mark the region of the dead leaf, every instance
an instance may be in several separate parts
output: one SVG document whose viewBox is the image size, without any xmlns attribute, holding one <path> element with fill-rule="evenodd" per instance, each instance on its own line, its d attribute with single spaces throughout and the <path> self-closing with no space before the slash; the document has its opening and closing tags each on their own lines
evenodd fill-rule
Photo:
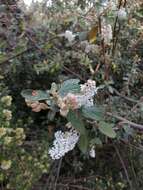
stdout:
<svg viewBox="0 0 143 190">
<path fill-rule="evenodd" d="M 98 32 L 98 26 L 97 25 L 95 26 L 89 31 L 88 36 L 88 40 L 90 43 L 94 43 L 96 41 Z"/>
</svg>

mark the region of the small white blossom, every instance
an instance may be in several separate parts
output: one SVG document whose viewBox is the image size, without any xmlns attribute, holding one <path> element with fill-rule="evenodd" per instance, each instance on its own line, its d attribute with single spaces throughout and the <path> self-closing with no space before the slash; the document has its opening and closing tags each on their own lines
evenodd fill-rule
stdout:
<svg viewBox="0 0 143 190">
<path fill-rule="evenodd" d="M 81 95 L 77 95 L 77 99 L 79 107 L 83 106 L 83 105 L 87 107 L 93 106 L 94 104 L 94 99 L 93 101 L 94 96 L 97 92 L 98 88 L 97 89 L 95 81 L 91 80 L 88 80 L 87 83 L 84 84 L 80 86 L 81 88 Z"/>
<path fill-rule="evenodd" d="M 81 89 L 81 93 L 89 97 L 93 97 L 97 92 L 96 83 L 95 81 L 88 79 L 90 80 L 86 81 L 88 82 L 82 85 L 80 85 Z"/>
<path fill-rule="evenodd" d="M 102 0 L 101 2 L 100 0 L 100 5 L 101 5 L 98 9 L 98 13 L 101 14 L 103 14 L 105 10 L 106 12 L 106 10 L 115 11 L 117 9 L 118 1 L 116 0 Z"/>
<path fill-rule="evenodd" d="M 49 149 L 49 153 L 50 155 L 53 160 L 60 159 L 62 157 L 68 152 L 74 149 L 75 146 L 79 139 L 79 135 L 75 129 L 71 128 L 70 131 L 65 132 L 59 131 L 58 130 L 55 134 L 55 139 L 53 143 L 53 147 Z"/>
<path fill-rule="evenodd" d="M 113 0 L 115 1 L 110 1 L 109 7 L 110 5 L 111 10 L 115 11 L 117 8 L 118 3 L 117 0 Z"/>
<path fill-rule="evenodd" d="M 66 39 L 70 42 L 72 42 L 75 38 L 75 36 L 71 31 L 67 30 L 66 30 L 64 35 Z"/>
<path fill-rule="evenodd" d="M 105 44 L 109 44 L 112 39 L 112 28 L 110 24 L 107 24 L 103 22 L 101 30 L 101 34 L 104 40 Z"/>
<path fill-rule="evenodd" d="M 119 19 L 122 20 L 126 19 L 127 15 L 127 13 L 125 9 L 126 8 L 120 8 L 118 12 L 117 13 Z"/>
<path fill-rule="evenodd" d="M 101 5 L 106 8 L 108 8 L 109 7 L 112 11 L 116 6 L 117 8 L 118 2 L 118 0 L 102 0 Z"/>
<path fill-rule="evenodd" d="M 73 42 L 74 40 L 76 36 L 76 35 L 71 32 L 73 31 L 67 30 L 63 33 L 58 35 L 60 37 L 65 37 L 71 44 L 72 40 Z"/>
<path fill-rule="evenodd" d="M 78 106 L 81 107 L 81 106 L 90 107 L 94 105 L 93 97 L 89 97 L 85 95 L 79 95 L 78 97 L 77 95 L 78 102 Z"/>
<path fill-rule="evenodd" d="M 92 146 L 89 152 L 90 157 L 95 158 L 96 156 L 95 148 L 96 147 Z"/>
<path fill-rule="evenodd" d="M 109 2 L 108 0 L 102 0 L 101 3 L 102 6 L 107 7 Z"/>
</svg>

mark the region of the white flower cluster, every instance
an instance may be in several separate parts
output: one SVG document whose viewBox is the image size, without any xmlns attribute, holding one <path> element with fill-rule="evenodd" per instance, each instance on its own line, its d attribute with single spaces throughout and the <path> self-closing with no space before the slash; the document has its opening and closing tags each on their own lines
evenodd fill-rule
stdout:
<svg viewBox="0 0 143 190">
<path fill-rule="evenodd" d="M 81 93 L 86 96 L 91 97 L 92 97 L 97 93 L 97 89 L 98 89 L 96 86 L 96 82 L 92 80 L 88 80 L 87 83 L 86 83 L 82 85 L 80 85 L 81 89 Z"/>
<path fill-rule="evenodd" d="M 70 131 L 65 132 L 59 131 L 58 130 L 55 134 L 55 139 L 53 143 L 53 147 L 49 149 L 49 154 L 53 160 L 60 159 L 62 157 L 68 152 L 74 149 L 75 146 L 79 139 L 79 135 L 75 129 L 71 128 Z"/>
<path fill-rule="evenodd" d="M 76 36 L 77 35 L 73 34 L 73 32 L 69 30 L 66 30 L 65 33 L 59 34 L 60 37 L 65 37 L 69 42 L 70 44 L 73 40 L 74 42 L 74 40 Z"/>
<path fill-rule="evenodd" d="M 98 87 L 97 89 L 95 81 L 91 80 L 88 80 L 87 83 L 84 84 L 80 86 L 81 88 L 81 95 L 77 95 L 76 97 L 77 97 L 78 106 L 80 107 L 82 106 L 89 107 L 94 105 L 94 101 L 93 98 L 96 93 L 97 93 Z"/>
<path fill-rule="evenodd" d="M 127 14 L 126 9 L 122 7 L 122 9 L 121 7 L 117 13 L 119 19 L 122 20 L 126 19 L 127 18 Z"/>
<path fill-rule="evenodd" d="M 105 44 L 109 44 L 112 39 L 112 34 L 113 36 L 112 32 L 112 28 L 111 25 L 104 22 L 103 22 L 101 30 L 101 34 L 103 39 L 104 39 Z"/>
<path fill-rule="evenodd" d="M 116 0 L 100 0 L 99 2 L 101 6 L 100 7 L 98 10 L 99 15 L 100 14 L 103 14 L 105 10 L 110 10 L 115 11 L 117 9 L 118 1 Z"/>
<path fill-rule="evenodd" d="M 76 35 L 73 34 L 72 31 L 66 30 L 64 35 L 66 39 L 70 42 L 72 42 L 75 38 Z"/>
</svg>

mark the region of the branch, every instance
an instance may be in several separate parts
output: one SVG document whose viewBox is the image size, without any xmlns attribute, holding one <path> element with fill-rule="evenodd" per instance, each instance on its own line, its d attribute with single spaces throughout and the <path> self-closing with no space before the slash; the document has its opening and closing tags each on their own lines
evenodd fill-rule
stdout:
<svg viewBox="0 0 143 190">
<path fill-rule="evenodd" d="M 60 171 L 62 163 L 62 157 L 59 161 L 58 170 L 57 169 L 57 174 L 54 186 L 54 190 L 58 189 L 57 188 L 56 189 L 58 180 L 60 173 Z"/>
<path fill-rule="evenodd" d="M 81 190 L 91 190 L 89 188 L 81 186 L 81 185 L 68 184 L 64 184 L 60 183 L 56 185 L 59 186 L 64 187 L 68 189 L 70 188 L 68 187 L 75 188 Z"/>
<path fill-rule="evenodd" d="M 115 150 L 118 156 L 120 161 L 123 168 L 128 182 L 131 190 L 133 189 L 132 186 L 128 173 L 127 169 L 122 158 L 118 148 L 115 144 L 114 146 Z"/>
<path fill-rule="evenodd" d="M 122 98 L 126 99 L 127 101 L 135 103 L 139 103 L 139 101 L 137 100 L 135 100 L 124 95 L 119 92 L 114 88 L 113 87 L 114 92 L 119 96 Z"/>
<path fill-rule="evenodd" d="M 34 47 L 32 47 L 28 48 L 21 52 L 16 54 L 9 57 L 5 60 L 1 62 L 0 63 L 0 64 L 4 64 L 11 60 L 12 59 L 13 59 L 20 56 L 28 51 L 35 49 L 35 48 L 39 50 L 43 53 L 42 47 L 41 49 L 40 47 L 35 45 L 36 42 L 32 41 L 32 39 L 29 39 L 34 43 Z M 50 42 L 55 39 L 59 37 L 57 36 L 55 36 L 49 39 L 45 42 L 41 43 L 40 46 L 41 46 L 46 43 L 49 42 Z"/>
<path fill-rule="evenodd" d="M 81 77 L 81 76 L 70 69 L 67 68 L 67 67 L 63 65 L 63 69 L 68 72 L 80 79 L 80 80 L 85 82 L 86 80 Z"/>
<path fill-rule="evenodd" d="M 116 48 L 119 32 L 120 30 L 120 25 L 119 23 L 119 27 L 118 31 L 116 31 L 118 20 L 118 14 L 115 19 L 115 22 L 113 30 L 113 41 L 112 54 L 114 57 L 114 53 Z M 122 0 L 120 0 L 118 7 L 118 11 L 119 10 L 122 4 Z"/>
<path fill-rule="evenodd" d="M 130 126 L 131 127 L 135 129 L 143 130 L 143 125 L 135 123 L 126 119 L 122 117 L 109 112 L 106 113 L 106 114 L 117 119 L 121 121 L 120 124 L 129 124 Z"/>
</svg>

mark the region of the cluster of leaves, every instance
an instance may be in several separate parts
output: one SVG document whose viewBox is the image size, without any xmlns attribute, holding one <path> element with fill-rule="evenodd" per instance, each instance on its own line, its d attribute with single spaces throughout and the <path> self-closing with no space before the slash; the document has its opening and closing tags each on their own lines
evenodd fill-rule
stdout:
<svg viewBox="0 0 143 190">
<path fill-rule="evenodd" d="M 12 97 L 6 94 L 9 92 L 1 78 L 0 87 L 1 91 L 0 98 L 0 189 L 16 189 L 18 190 L 23 189 L 27 190 L 32 188 L 34 182 L 36 182 L 43 173 L 47 173 L 49 169 L 50 161 L 48 155 L 48 144 L 46 135 L 41 134 L 42 138 L 37 140 L 32 139 L 28 140 L 27 137 L 29 136 L 24 128 L 24 124 L 22 120 L 17 120 L 15 124 L 13 117 L 16 115 L 13 115 L 11 109 L 14 110 L 14 107 L 10 104 L 12 104 Z M 35 139 L 37 138 L 35 135 Z"/>
</svg>

